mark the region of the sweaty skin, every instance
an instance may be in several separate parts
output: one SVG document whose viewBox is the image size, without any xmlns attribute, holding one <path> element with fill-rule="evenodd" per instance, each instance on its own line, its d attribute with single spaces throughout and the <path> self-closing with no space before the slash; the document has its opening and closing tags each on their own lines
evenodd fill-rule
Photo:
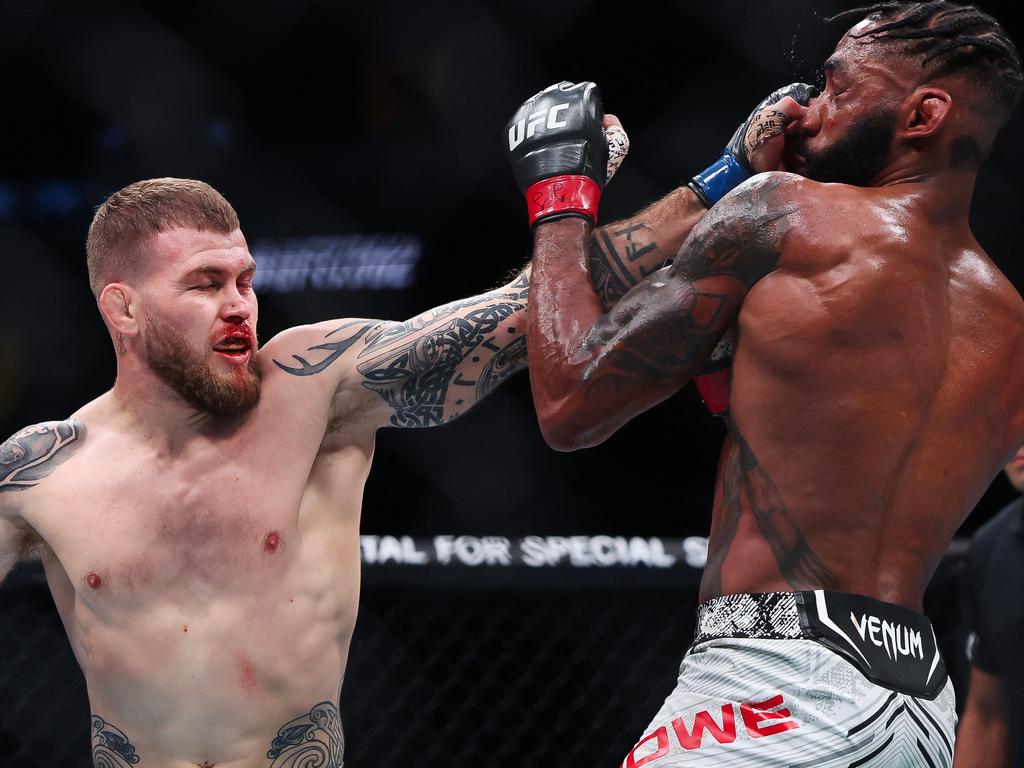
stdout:
<svg viewBox="0 0 1024 768">
<path fill-rule="evenodd" d="M 526 273 L 501 289 L 427 312 L 405 323 L 349 319 L 290 329 L 255 353 L 263 384 L 255 409 L 237 416 L 213 417 L 190 408 L 165 386 L 147 378 L 149 389 L 128 387 L 130 376 L 64 421 L 34 425 L 14 435 L 0 449 L 0 576 L 5 574 L 30 538 L 38 539 L 51 591 L 88 685 L 96 764 L 145 768 L 261 768 L 298 765 L 341 766 L 343 741 L 337 702 L 358 604 L 360 565 L 358 530 L 362 492 L 373 454 L 375 430 L 382 426 L 428 426 L 445 423 L 470 407 L 524 363 L 525 304 L 528 291 Z M 227 235 L 176 229 L 161 234 L 162 271 L 153 277 L 167 319 L 200 325 L 199 339 L 243 323 L 255 328 L 256 303 L 251 291 L 251 258 L 240 231 Z M 212 368 L 227 376 L 242 363 L 203 349 Z"/>
<path fill-rule="evenodd" d="M 727 439 L 722 449 L 702 600 L 722 594 L 826 588 L 857 593 L 920 610 L 924 587 L 957 528 L 1024 438 L 1024 303 L 977 243 L 966 221 L 976 169 L 966 168 L 951 148 L 968 117 L 954 106 L 970 99 L 952 79 L 916 91 L 897 78 L 920 76 L 880 59 L 869 45 L 844 37 L 826 68 L 827 87 L 800 118 L 809 151 L 835 140 L 872 106 L 893 105 L 893 159 L 878 169 L 871 187 L 819 183 L 780 171 L 756 176 L 716 204 L 693 228 L 674 261 L 629 291 L 610 311 L 590 287 L 586 254 L 592 240 L 589 223 L 575 218 L 543 223 L 536 229 L 528 336 L 531 384 L 542 430 L 553 448 L 572 450 L 600 443 L 630 419 L 675 393 L 704 366 L 716 344 L 730 328 L 738 328 Z"/>
<path fill-rule="evenodd" d="M 722 450 L 702 599 L 726 593 L 825 588 L 860 593 L 919 610 L 924 587 L 952 535 L 1024 436 L 1024 374 L 1011 363 L 1024 353 L 1024 302 L 964 228 L 948 224 L 906 185 L 871 189 L 817 183 L 786 174 L 770 174 L 754 179 L 717 206 L 698 225 L 675 262 L 603 315 L 579 282 L 569 243 L 584 240 L 588 226 L 580 220 L 557 221 L 539 228 L 535 251 L 530 333 L 531 376 L 542 424 L 554 446 L 569 449 L 600 442 L 631 417 L 673 394 L 692 377 L 737 314 L 740 332 L 734 360 L 729 435 Z M 574 339 L 565 326 L 583 320 L 588 333 Z"/>
</svg>

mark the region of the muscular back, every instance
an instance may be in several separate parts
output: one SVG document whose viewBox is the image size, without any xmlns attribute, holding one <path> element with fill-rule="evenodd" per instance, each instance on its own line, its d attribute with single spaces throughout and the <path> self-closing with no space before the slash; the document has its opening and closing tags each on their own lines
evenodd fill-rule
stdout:
<svg viewBox="0 0 1024 768">
<path fill-rule="evenodd" d="M 529 334 L 531 383 L 542 429 L 550 445 L 568 451 L 602 442 L 635 415 L 673 395 L 700 371 L 728 330 L 738 325 L 728 437 L 722 452 L 703 598 L 725 593 L 822 588 L 852 591 L 917 609 L 927 580 L 955 531 L 999 469 L 1024 440 L 1024 371 L 1016 363 L 1024 350 L 1024 302 L 972 239 L 966 218 L 966 198 L 952 201 L 938 181 L 901 183 L 874 188 L 824 185 L 785 172 L 752 177 L 711 208 L 691 230 L 671 265 L 656 270 L 605 312 L 577 260 L 564 255 L 584 252 L 590 231 L 585 223 L 569 220 L 543 224 L 535 237 Z"/>
<path fill-rule="evenodd" d="M 947 225 L 904 185 L 871 189 L 803 182 L 798 196 L 799 210 L 782 238 L 778 266 L 749 289 L 741 306 L 731 401 L 730 433 L 720 462 L 709 562 L 701 595 L 824 587 L 865 594 L 919 609 L 924 586 L 952 536 L 1024 433 L 1024 387 L 1017 361 L 1024 346 L 1024 303 L 972 238 L 965 222 Z"/>
</svg>

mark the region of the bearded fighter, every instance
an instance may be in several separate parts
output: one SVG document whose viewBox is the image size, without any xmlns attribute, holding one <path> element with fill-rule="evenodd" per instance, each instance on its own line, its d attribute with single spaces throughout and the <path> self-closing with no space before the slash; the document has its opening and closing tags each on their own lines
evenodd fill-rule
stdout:
<svg viewBox="0 0 1024 768">
<path fill-rule="evenodd" d="M 553 448 L 570 451 L 602 442 L 630 419 L 672 395 L 703 370 L 705 401 L 724 417 L 729 433 L 721 453 L 707 565 L 702 583 L 695 641 L 682 662 L 676 688 L 622 765 L 626 768 L 680 766 L 950 766 L 955 720 L 952 689 L 929 622 L 920 612 L 924 588 L 961 522 L 1024 439 L 1024 301 L 972 236 L 967 217 L 978 168 L 1014 109 L 1024 84 L 1018 53 L 996 20 L 969 5 L 891 2 L 842 15 L 857 24 L 846 32 L 824 66 L 825 88 L 805 106 L 777 105 L 760 140 L 776 148 L 780 169 L 741 182 L 750 172 L 726 156 L 685 189 L 632 221 L 653 223 L 674 210 L 696 222 L 672 263 L 629 290 L 610 312 L 592 287 L 587 254 L 610 243 L 591 229 L 600 180 L 580 158 L 597 156 L 593 123 L 572 134 L 553 127 L 509 151 L 517 178 L 537 207 L 528 340 L 531 383 L 542 431 Z M 733 327 L 731 374 L 721 342 Z M 597 103 L 595 91 L 579 90 L 577 98 Z M 712 205 L 707 214 L 693 215 L 698 201 Z"/>
<path fill-rule="evenodd" d="M 231 204 L 204 182 L 160 178 L 133 184 L 112 195 L 97 211 L 86 240 L 90 284 L 118 355 L 115 386 L 64 420 L 35 424 L 15 434 L 0 447 L 0 577 L 29 546 L 39 545 L 48 582 L 89 691 L 93 761 L 104 768 L 244 768 L 310 765 L 341 767 L 344 743 L 337 701 L 358 602 L 360 555 L 358 532 L 361 498 L 379 426 L 426 427 L 446 423 L 469 409 L 523 364 L 527 272 L 497 290 L 432 310 L 403 323 L 350 319 L 292 328 L 259 347 L 253 260 Z"/>
</svg>

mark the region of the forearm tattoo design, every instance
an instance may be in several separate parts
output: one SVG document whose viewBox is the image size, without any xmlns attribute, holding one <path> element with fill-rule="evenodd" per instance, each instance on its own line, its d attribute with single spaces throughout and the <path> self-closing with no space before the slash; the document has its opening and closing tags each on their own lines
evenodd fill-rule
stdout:
<svg viewBox="0 0 1024 768">
<path fill-rule="evenodd" d="M 97 715 L 93 715 L 91 722 L 92 755 L 95 768 L 127 768 L 140 762 L 140 757 L 136 752 L 135 748 L 124 733 Z"/>
<path fill-rule="evenodd" d="M 595 231 L 591 237 L 588 252 L 588 261 L 591 280 L 595 291 L 605 308 L 609 309 L 635 285 L 666 263 L 670 257 L 658 260 L 654 266 L 646 268 L 634 262 L 657 250 L 659 246 L 652 238 L 652 233 L 644 222 L 626 224 L 620 227 L 606 227 Z"/>
<path fill-rule="evenodd" d="M 344 753 L 344 737 L 338 705 L 330 701 L 325 701 L 316 705 L 307 713 L 288 722 L 280 728 L 266 755 L 272 761 L 269 768 L 342 768 Z"/>
<path fill-rule="evenodd" d="M 525 321 L 509 323 L 509 319 L 525 311 L 529 293 L 529 281 L 525 275 L 502 289 L 440 307 L 403 323 L 348 323 L 329 333 L 328 337 L 348 328 L 344 339 L 311 346 L 306 352 L 324 355 L 314 363 L 299 355 L 292 355 L 298 365 L 286 365 L 275 359 L 275 364 L 290 374 L 305 376 L 321 373 L 353 346 L 357 346 L 356 366 L 365 387 L 377 393 L 392 409 L 391 425 L 405 427 L 425 427 L 443 424 L 459 415 L 525 365 Z M 465 392 L 446 408 L 450 387 L 465 387 Z M 468 378 L 468 372 L 480 368 L 477 378 Z"/>
<path fill-rule="evenodd" d="M 34 487 L 58 466 L 77 452 L 85 435 L 85 425 L 79 420 L 72 419 L 66 421 L 42 423 L 25 428 L 0 445 L 0 493 L 22 490 Z"/>
<path fill-rule="evenodd" d="M 838 583 L 835 575 L 815 552 L 800 529 L 791 518 L 786 504 L 773 481 L 734 424 L 730 424 L 730 434 L 734 442 L 721 471 L 721 499 L 713 525 L 711 544 L 704 573 L 703 590 L 712 595 L 722 594 L 722 567 L 728 555 L 743 513 L 747 509 L 753 516 L 761 535 L 769 545 L 781 574 L 793 590 L 828 589 L 836 587 Z"/>
</svg>

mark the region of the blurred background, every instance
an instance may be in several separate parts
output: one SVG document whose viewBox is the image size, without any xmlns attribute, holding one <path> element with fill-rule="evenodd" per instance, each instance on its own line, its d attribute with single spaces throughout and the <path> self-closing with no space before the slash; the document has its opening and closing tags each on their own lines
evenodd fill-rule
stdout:
<svg viewBox="0 0 1024 768">
<path fill-rule="evenodd" d="M 112 386 L 115 357 L 86 282 L 84 239 L 93 210 L 109 193 L 143 177 L 176 176 L 207 180 L 233 202 L 260 269 L 261 339 L 295 324 L 351 316 L 403 319 L 432 306 L 493 287 L 524 264 L 531 248 L 524 207 L 502 153 L 502 126 L 521 101 L 553 81 L 593 79 L 602 88 L 606 110 L 620 116 L 632 140 L 631 154 L 601 202 L 604 222 L 626 216 L 670 191 L 712 161 L 748 110 L 773 88 L 800 79 L 815 82 L 841 31 L 821 18 L 857 4 L 835 0 L 677 2 L 499 1 L 436 2 L 289 0 L 178 2 L 0 1 L 0 65 L 4 74 L 0 183 L 0 431 L 5 436 L 30 423 L 63 417 Z M 692 387 L 632 422 L 604 446 L 571 455 L 548 450 L 535 423 L 526 375 L 520 374 L 474 411 L 443 429 L 382 431 L 365 498 L 364 533 L 428 537 L 448 533 L 504 536 L 598 534 L 680 538 L 706 535 L 722 426 L 706 413 Z M 980 176 L 972 217 L 976 237 L 1019 289 L 1024 287 L 1016 230 L 1024 203 L 1022 117 L 1019 109 Z M 371 630 L 405 594 L 394 583 L 375 594 L 370 578 L 352 661 L 382 642 Z M 691 585 L 670 594 L 640 590 L 646 597 L 615 597 L 626 614 L 646 599 L 668 627 L 676 608 L 685 625 L 694 605 Z M 686 626 L 669 633 L 653 706 L 666 694 L 685 645 Z M 968 534 L 1014 496 L 1000 475 L 962 531 Z M 649 707 L 628 724 L 608 716 L 626 750 L 655 709 Z M 980 4 L 1003 21 L 1019 44 L 1023 31 L 1004 0 Z M 48 627 L 49 598 L 35 596 L 28 610 Z M 459 615 L 459 602 L 443 595 L 426 602 Z M 596 616 L 613 600 L 589 593 Z M 0 766 L 12 742 L 0 726 Z M 0 701 L 0 722 L 15 708 L 9 695 Z M 553 759 L 542 741 L 540 764 L 574 764 Z M 463 651 L 439 651 L 442 667 Z"/>
</svg>

